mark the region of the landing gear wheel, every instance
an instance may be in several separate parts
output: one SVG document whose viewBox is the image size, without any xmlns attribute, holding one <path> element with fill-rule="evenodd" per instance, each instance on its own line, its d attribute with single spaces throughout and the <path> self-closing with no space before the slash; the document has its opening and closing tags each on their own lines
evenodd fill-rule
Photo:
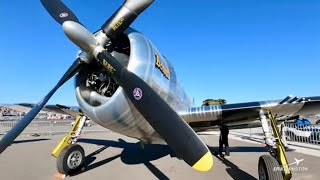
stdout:
<svg viewBox="0 0 320 180">
<path fill-rule="evenodd" d="M 280 166 L 276 159 L 273 157 L 269 155 L 263 155 L 259 157 L 258 170 L 259 180 L 283 180 L 283 178 L 282 171 L 279 169 L 274 169 L 274 167 L 280 167 Z"/>
<path fill-rule="evenodd" d="M 62 174 L 68 175 L 70 172 L 71 171 L 76 169 L 80 167 L 83 163 L 85 155 L 84 152 L 83 148 L 80 145 L 76 144 L 72 144 L 70 145 L 65 147 L 61 152 L 57 158 L 57 164 L 56 164 L 58 172 Z"/>
</svg>

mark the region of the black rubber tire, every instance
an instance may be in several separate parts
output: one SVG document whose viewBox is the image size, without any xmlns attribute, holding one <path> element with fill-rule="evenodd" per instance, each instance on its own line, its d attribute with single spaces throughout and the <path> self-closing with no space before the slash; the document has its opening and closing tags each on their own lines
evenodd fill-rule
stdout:
<svg viewBox="0 0 320 180">
<path fill-rule="evenodd" d="M 278 169 L 275 170 L 274 167 L 280 167 L 280 166 L 276 159 L 270 155 L 263 155 L 259 157 L 258 170 L 259 180 L 283 180 L 283 178 L 282 171 L 281 171 Z"/>
<path fill-rule="evenodd" d="M 56 165 L 58 172 L 62 174 L 69 175 L 70 171 L 76 170 L 77 169 L 82 166 L 82 165 L 84 161 L 85 156 L 83 148 L 80 145 L 76 144 L 73 144 L 66 146 L 61 152 L 57 158 Z M 75 168 L 72 168 L 68 166 L 68 158 L 71 154 L 72 153 L 77 151 L 80 152 L 81 156 L 80 160 L 81 160 L 80 164 Z"/>
</svg>

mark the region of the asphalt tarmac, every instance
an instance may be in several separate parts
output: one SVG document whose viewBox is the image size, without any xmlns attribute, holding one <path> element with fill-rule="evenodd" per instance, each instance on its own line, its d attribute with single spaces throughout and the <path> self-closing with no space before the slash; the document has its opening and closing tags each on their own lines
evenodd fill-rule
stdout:
<svg viewBox="0 0 320 180">
<path fill-rule="evenodd" d="M 85 150 L 86 156 L 85 162 L 86 166 L 65 179 L 89 180 L 124 179 L 224 179 L 244 179 L 249 180 L 258 178 L 257 166 L 259 157 L 264 154 L 268 154 L 260 143 L 253 143 L 230 139 L 229 143 L 231 147 L 231 159 L 224 159 L 214 156 L 214 168 L 208 172 L 197 172 L 190 167 L 183 161 L 171 156 L 172 153 L 167 145 L 145 145 L 145 149 L 141 150 L 137 140 L 120 135 L 116 133 L 108 132 L 100 132 L 94 133 L 83 134 L 79 142 Z M 56 172 L 56 159 L 50 155 L 51 151 L 62 137 L 62 135 L 56 135 L 52 136 L 41 136 L 37 137 L 21 136 L 5 152 L 0 155 L 0 180 L 45 180 L 60 179 L 54 176 Z M 320 175 L 320 161 L 319 157 L 303 154 L 292 151 L 287 153 L 289 163 L 295 162 L 294 158 L 300 159 L 304 159 L 298 166 L 294 164 L 292 167 L 298 167 L 293 173 L 293 179 L 319 179 Z M 207 144 L 213 153 L 217 153 L 218 139 L 218 135 L 201 135 L 201 137 Z"/>
</svg>

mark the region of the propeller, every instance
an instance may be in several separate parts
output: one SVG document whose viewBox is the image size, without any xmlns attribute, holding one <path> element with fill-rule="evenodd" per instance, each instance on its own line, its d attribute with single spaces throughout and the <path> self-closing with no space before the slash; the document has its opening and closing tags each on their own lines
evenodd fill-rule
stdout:
<svg viewBox="0 0 320 180">
<path fill-rule="evenodd" d="M 73 21 L 79 23 L 80 23 L 76 16 L 75 15 L 62 1 L 58 0 L 41 0 L 42 5 L 43 5 L 48 12 L 58 23 L 62 25 L 64 22 L 69 21 Z M 53 7 L 55 8 L 52 8 Z"/>
<path fill-rule="evenodd" d="M 212 156 L 206 145 L 204 143 L 188 124 L 152 89 L 146 82 L 133 73 L 129 71 L 104 49 L 97 56 L 97 58 L 102 65 L 109 71 L 109 73 L 118 83 L 124 90 L 135 107 L 156 131 L 177 154 L 180 157 L 188 164 L 198 171 L 207 171 L 211 169 L 213 163 Z"/>
<path fill-rule="evenodd" d="M 122 6 L 109 18 L 101 28 L 103 31 L 109 38 L 114 39 L 121 33 L 125 31 L 131 24 L 136 18 L 139 14 L 143 12 L 154 0 L 126 0 Z"/>
<path fill-rule="evenodd" d="M 123 89 L 132 103 L 141 114 L 174 151 L 180 157 L 188 164 L 198 171 L 206 171 L 210 170 L 213 164 L 212 154 L 205 144 L 187 123 L 141 78 L 129 71 L 104 49 L 102 44 L 99 43 L 92 33 L 82 26 L 74 14 L 59 0 L 40 0 L 49 13 L 58 23 L 62 25 L 64 31 L 67 37 L 91 57 L 94 56 L 101 65 L 106 69 L 109 74 Z M 121 34 L 125 29 L 129 27 L 136 17 L 154 1 L 152 0 L 142 0 L 138 1 L 132 0 L 126 0 L 124 4 L 110 17 L 102 27 L 103 32 L 111 39 L 117 38 L 117 35 Z M 59 82 L 49 93 L 44 100 L 39 102 L 8 134 L 15 134 L 13 135 L 7 135 L 11 138 L 6 138 L 1 140 L 0 145 L 4 151 L 3 145 L 6 147 L 11 144 L 16 136 L 25 128 L 58 88 L 69 78 L 79 70 L 77 66 L 73 65 L 63 78 Z M 62 18 L 60 13 L 66 13 L 68 16 Z M 81 64 L 81 59 L 75 64 Z"/>
<path fill-rule="evenodd" d="M 78 72 L 79 72 L 83 64 L 83 60 L 82 62 L 79 58 L 75 60 L 75 61 L 69 68 L 62 77 L 59 81 L 49 93 L 32 108 L 9 132 L 8 131 L 5 135 L 1 140 L 0 143 L 0 155 L 14 140 L 28 125 L 35 117 L 48 101 L 56 91 L 59 87 L 60 87 L 73 76 Z"/>
</svg>

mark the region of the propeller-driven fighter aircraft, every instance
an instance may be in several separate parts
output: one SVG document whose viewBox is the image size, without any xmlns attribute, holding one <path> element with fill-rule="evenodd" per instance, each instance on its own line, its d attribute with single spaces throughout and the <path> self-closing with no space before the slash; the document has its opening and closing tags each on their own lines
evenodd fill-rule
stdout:
<svg viewBox="0 0 320 180">
<path fill-rule="evenodd" d="M 190 99 L 180 85 L 175 72 L 169 60 L 160 53 L 148 38 L 138 31 L 129 26 L 154 0 L 126 0 L 122 6 L 103 24 L 100 30 L 95 33 L 89 32 L 72 11 L 59 0 L 41 0 L 41 2 L 50 15 L 61 25 L 64 32 L 71 41 L 80 48 L 78 57 L 51 91 L 22 118 L 0 141 L 0 152 L 1 154 L 28 125 L 45 105 L 58 88 L 75 75 L 75 87 L 77 101 L 82 112 L 73 126 L 75 132 L 72 136 L 66 136 L 64 140 L 59 143 L 53 154 L 58 158 L 57 165 L 59 173 L 68 174 L 70 170 L 75 169 L 82 165 L 84 157 L 84 151 L 81 146 L 76 143 L 87 118 L 108 129 L 121 134 L 138 139 L 145 143 L 156 143 L 165 142 L 176 154 L 180 158 L 193 168 L 200 171 L 209 171 L 213 164 L 212 155 L 205 143 L 198 137 L 197 132 L 206 131 L 222 125 L 232 128 L 262 127 L 266 137 L 266 144 L 273 149 L 277 146 L 273 140 L 267 121 L 272 117 L 278 122 L 299 116 L 312 116 L 320 113 L 320 97 L 308 97 L 302 98 L 289 96 L 282 100 L 193 107 Z M 261 170 L 261 175 L 271 176 L 265 168 Z M 261 162 L 267 164 L 268 158 L 263 158 Z M 55 108 L 62 109 L 66 108 L 61 106 Z M 268 116 L 268 112 L 272 112 L 272 116 Z M 277 153 L 274 157 L 278 157 Z"/>
</svg>

